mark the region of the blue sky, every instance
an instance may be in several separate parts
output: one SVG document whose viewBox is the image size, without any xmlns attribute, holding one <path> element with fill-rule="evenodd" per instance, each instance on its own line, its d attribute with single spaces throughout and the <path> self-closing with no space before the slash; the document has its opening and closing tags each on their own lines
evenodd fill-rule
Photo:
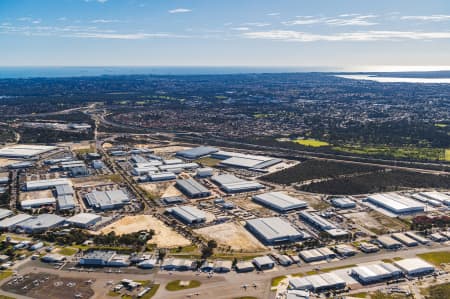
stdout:
<svg viewBox="0 0 450 299">
<path fill-rule="evenodd" d="M 376 65 L 426 66 L 450 65 L 450 1 L 444 0 L 220 0 L 0 0 L 0 66 L 106 66 L 331 66 L 354 67 Z"/>
</svg>

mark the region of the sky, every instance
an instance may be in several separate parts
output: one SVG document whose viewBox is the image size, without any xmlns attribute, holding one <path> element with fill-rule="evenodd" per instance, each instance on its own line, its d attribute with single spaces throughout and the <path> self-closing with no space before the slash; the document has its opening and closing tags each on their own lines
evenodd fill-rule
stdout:
<svg viewBox="0 0 450 299">
<path fill-rule="evenodd" d="M 341 67 L 349 69 L 365 66 L 391 66 L 437 68 L 450 65 L 450 1 L 445 0 L 211 0 L 0 0 L 0 66 L 208 66 L 297 67 Z"/>
</svg>

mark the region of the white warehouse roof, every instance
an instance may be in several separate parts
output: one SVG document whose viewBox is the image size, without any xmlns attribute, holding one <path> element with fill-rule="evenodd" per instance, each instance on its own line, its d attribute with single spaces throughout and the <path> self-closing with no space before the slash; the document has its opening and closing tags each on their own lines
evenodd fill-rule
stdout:
<svg viewBox="0 0 450 299">
<path fill-rule="evenodd" d="M 31 145 L 27 145 L 21 144 L 23 145 L 17 145 L 5 147 L 1 149 L 0 150 L 0 156 L 3 157 L 29 158 L 45 153 L 52 150 L 56 149 L 58 147 L 52 146 Z"/>
<path fill-rule="evenodd" d="M 206 220 L 206 216 L 204 212 L 192 206 L 178 206 L 180 207 L 176 207 L 168 209 L 167 211 L 182 219 L 184 222 L 191 223 L 197 223 L 202 222 Z"/>
<path fill-rule="evenodd" d="M 405 259 L 394 262 L 394 264 L 398 267 L 404 272 L 409 275 L 420 275 L 420 274 L 433 272 L 435 270 L 434 266 L 430 264 L 419 258 L 408 258 L 410 259 Z"/>
<path fill-rule="evenodd" d="M 229 193 L 233 193 L 246 192 L 258 190 L 264 188 L 262 184 L 252 181 L 247 181 L 239 178 L 233 175 L 227 174 L 222 175 L 217 175 L 212 177 L 211 180 L 217 183 L 225 192 Z"/>
<path fill-rule="evenodd" d="M 69 179 L 65 178 L 59 178 L 57 179 L 40 180 L 32 181 L 28 181 L 26 182 L 26 186 L 27 190 L 38 190 L 47 189 L 55 187 L 59 185 L 71 185 L 71 181 Z"/>
<path fill-rule="evenodd" d="M 270 192 L 266 193 L 260 194 L 253 196 L 253 200 L 279 211 L 287 211 L 295 209 L 303 208 L 307 207 L 307 203 L 303 201 L 288 195 L 283 192 Z"/>
<path fill-rule="evenodd" d="M 372 203 L 376 205 L 380 206 L 388 210 L 397 214 L 401 214 L 417 212 L 423 212 L 425 208 L 425 205 L 405 196 L 394 193 L 381 193 L 379 194 L 375 194 L 368 196 L 367 200 Z"/>
<path fill-rule="evenodd" d="M 67 223 L 68 222 L 74 225 L 81 226 L 86 226 L 91 225 L 101 220 L 103 218 L 99 215 L 90 213 L 81 213 L 76 215 L 75 215 L 67 219 Z"/>
</svg>

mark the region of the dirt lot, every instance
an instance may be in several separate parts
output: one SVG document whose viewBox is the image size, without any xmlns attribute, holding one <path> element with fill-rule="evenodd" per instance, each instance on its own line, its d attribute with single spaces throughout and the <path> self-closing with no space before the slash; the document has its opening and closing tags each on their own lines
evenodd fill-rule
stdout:
<svg viewBox="0 0 450 299">
<path fill-rule="evenodd" d="M 371 211 L 367 212 L 349 213 L 344 216 L 352 220 L 357 224 L 367 229 L 376 234 L 381 234 L 388 233 L 389 230 L 394 231 L 400 230 L 406 228 L 406 225 L 397 219 L 391 218 L 380 213 L 375 211 Z"/>
<path fill-rule="evenodd" d="M 190 147 L 180 146 L 164 146 L 166 147 L 161 147 L 151 148 L 155 151 L 154 152 L 156 155 L 161 154 L 174 153 L 183 150 L 190 149 Z"/>
<path fill-rule="evenodd" d="M 93 296 L 94 292 L 88 283 L 83 279 L 60 277 L 56 275 L 44 273 L 31 273 L 26 275 L 21 279 L 14 278 L 10 280 L 2 286 L 2 290 L 9 292 L 39 299 L 50 299 L 73 298 L 77 295 L 81 298 L 89 298 Z"/>
<path fill-rule="evenodd" d="M 176 232 L 154 217 L 149 215 L 140 215 L 136 216 L 126 216 L 100 230 L 100 233 L 104 233 L 106 234 L 112 231 L 119 235 L 144 230 L 152 229 L 156 232 L 152 239 L 147 243 L 153 244 L 157 244 L 158 247 L 167 248 L 190 245 L 191 242 Z"/>
<path fill-rule="evenodd" d="M 182 194 L 174 185 L 176 184 L 173 182 L 164 182 L 160 183 L 150 183 L 140 184 L 139 186 L 147 192 L 154 195 L 158 197 L 182 196 Z"/>
<path fill-rule="evenodd" d="M 44 198 L 50 198 L 54 197 L 52 191 L 50 190 L 44 190 L 40 191 L 21 192 L 18 200 L 22 201 L 31 199 Z"/>
<path fill-rule="evenodd" d="M 239 250 L 248 251 L 252 252 L 265 250 L 265 247 L 252 235 L 244 228 L 239 224 L 229 222 L 231 223 L 226 223 L 202 228 L 195 230 L 195 232 L 208 238 L 214 239 L 219 245 L 230 246 L 235 250 Z"/>
<path fill-rule="evenodd" d="M 16 163 L 21 161 L 15 160 L 0 158 L 0 167 L 6 167 L 10 165 Z"/>
</svg>

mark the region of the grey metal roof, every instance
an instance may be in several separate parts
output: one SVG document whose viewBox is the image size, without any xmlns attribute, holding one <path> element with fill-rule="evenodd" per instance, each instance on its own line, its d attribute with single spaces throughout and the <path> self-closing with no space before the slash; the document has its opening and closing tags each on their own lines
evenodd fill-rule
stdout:
<svg viewBox="0 0 450 299">
<path fill-rule="evenodd" d="M 230 193 L 237 192 L 244 192 L 256 190 L 260 189 L 265 187 L 263 185 L 257 182 L 251 181 L 247 181 L 239 178 L 233 175 L 227 174 L 220 175 L 215 175 L 210 179 L 215 182 L 225 191 Z"/>
<path fill-rule="evenodd" d="M 298 214 L 302 217 L 302 218 L 312 223 L 317 226 L 321 229 L 324 230 L 328 230 L 335 229 L 338 227 L 337 226 L 320 216 L 315 214 L 310 213 L 305 211 L 303 211 Z"/>
<path fill-rule="evenodd" d="M 195 180 L 191 178 L 183 180 L 177 180 L 176 185 L 191 195 L 193 195 L 205 193 L 209 193 L 210 191 L 204 186 Z"/>
<path fill-rule="evenodd" d="M 68 195 L 68 194 L 66 195 L 61 195 L 57 197 L 57 204 L 59 209 L 62 210 L 75 208 L 76 204 L 74 200 L 73 195 Z"/>
<path fill-rule="evenodd" d="M 0 219 L 3 219 L 13 214 L 13 212 L 11 210 L 0 208 Z"/>
<path fill-rule="evenodd" d="M 16 225 L 33 217 L 27 214 L 18 214 L 11 217 L 4 219 L 1 221 L 0 222 L 0 228 L 8 228 L 12 226 Z"/>
<path fill-rule="evenodd" d="M 129 202 L 129 198 L 127 194 L 122 190 L 115 190 L 111 191 L 94 191 L 85 195 L 86 199 L 89 205 L 95 208 L 105 209 L 106 208 L 110 208 L 114 206 L 121 205 L 125 204 L 125 203 Z"/>
<path fill-rule="evenodd" d="M 75 224 L 80 224 L 85 225 L 95 221 L 96 222 L 100 220 L 101 220 L 102 217 L 100 215 L 89 213 L 82 213 L 75 215 L 67 219 L 67 222 Z"/>
<path fill-rule="evenodd" d="M 36 230 L 47 229 L 63 223 L 65 222 L 65 218 L 59 216 L 54 214 L 40 214 L 40 215 L 33 217 L 18 224 L 19 227 L 25 230 L 32 231 Z"/>
<path fill-rule="evenodd" d="M 57 196 L 64 195 L 73 195 L 74 193 L 74 191 L 71 185 L 67 184 L 62 184 L 64 185 L 56 185 L 55 187 Z"/>
<path fill-rule="evenodd" d="M 205 213 L 198 209 L 192 206 L 180 206 L 169 209 L 169 211 L 186 221 L 190 223 L 194 222 L 198 222 L 206 220 L 206 216 Z"/>
<path fill-rule="evenodd" d="M 303 208 L 307 206 L 307 203 L 298 199 L 288 195 L 283 192 L 271 192 L 267 193 L 259 194 L 252 197 L 256 201 L 272 207 L 278 210 L 285 211 L 299 208 Z"/>
<path fill-rule="evenodd" d="M 205 146 L 202 146 L 194 148 L 180 151 L 175 154 L 189 159 L 194 159 L 202 157 L 218 151 L 218 149 L 213 147 Z"/>
<path fill-rule="evenodd" d="M 290 223 L 283 219 L 276 217 L 272 217 L 270 218 L 261 218 L 248 220 L 246 223 L 249 228 L 257 233 L 261 236 L 268 241 L 275 240 L 279 240 L 286 239 L 284 240 L 298 239 L 303 238 L 304 234 L 293 227 Z"/>
</svg>

